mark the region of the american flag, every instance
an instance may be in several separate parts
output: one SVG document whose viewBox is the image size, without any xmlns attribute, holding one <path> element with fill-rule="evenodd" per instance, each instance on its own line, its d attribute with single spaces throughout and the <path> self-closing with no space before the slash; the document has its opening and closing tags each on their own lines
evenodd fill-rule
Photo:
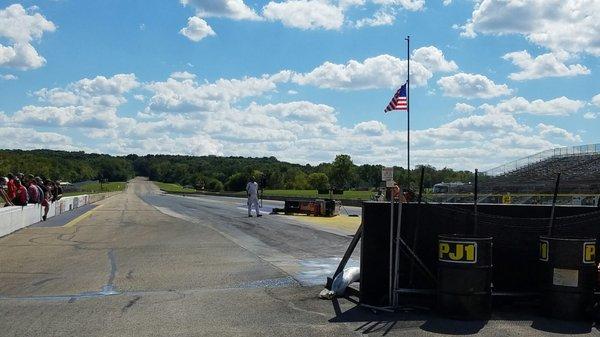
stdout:
<svg viewBox="0 0 600 337">
<path fill-rule="evenodd" d="M 407 99 L 406 88 L 407 84 L 406 83 L 399 88 L 384 111 L 387 112 L 394 110 L 407 110 L 408 108 L 408 103 Z"/>
</svg>

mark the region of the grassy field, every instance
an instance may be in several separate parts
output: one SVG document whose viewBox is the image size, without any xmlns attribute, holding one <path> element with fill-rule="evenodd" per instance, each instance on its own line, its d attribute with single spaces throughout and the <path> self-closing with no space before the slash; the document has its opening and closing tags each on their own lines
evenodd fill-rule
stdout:
<svg viewBox="0 0 600 337">
<path fill-rule="evenodd" d="M 328 198 L 329 194 L 318 194 L 316 190 L 264 190 L 264 196 L 275 197 L 295 197 L 318 198 Z M 370 191 L 344 191 L 343 196 L 334 195 L 334 198 L 341 199 L 369 200 L 374 193 Z M 178 184 L 157 182 L 153 182 L 162 190 L 166 192 L 177 193 L 190 193 L 197 192 L 193 189 L 185 188 Z M 237 195 L 241 197 L 246 197 L 246 192 L 242 191 L 240 192 L 222 192 L 231 195 Z"/>
<path fill-rule="evenodd" d="M 64 193 L 64 196 L 68 196 L 86 194 L 91 194 L 107 192 L 111 192 L 120 191 L 124 190 L 126 186 L 126 182 L 113 182 L 103 183 L 101 188 L 100 183 L 96 182 L 85 184 L 81 186 L 79 191 L 70 192 Z"/>
<path fill-rule="evenodd" d="M 158 182 L 154 181 L 155 184 L 162 190 L 166 192 L 183 193 L 192 193 L 197 191 L 194 189 L 185 188 L 178 184 L 168 183 Z"/>
</svg>

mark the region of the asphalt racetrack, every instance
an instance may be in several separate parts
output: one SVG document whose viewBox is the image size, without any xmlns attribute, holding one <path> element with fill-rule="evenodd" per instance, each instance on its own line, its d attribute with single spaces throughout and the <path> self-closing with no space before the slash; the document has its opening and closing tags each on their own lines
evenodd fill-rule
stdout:
<svg viewBox="0 0 600 337">
<path fill-rule="evenodd" d="M 360 208 L 346 208 L 343 216 L 330 219 L 266 214 L 282 203 L 267 201 L 263 204 L 264 217 L 247 217 L 244 199 L 217 197 L 185 197 L 162 194 L 151 182 L 137 178 L 130 182 L 125 192 L 99 202 L 76 217 L 55 218 L 44 226 L 33 226 L 0 238 L 0 336 L 350 336 L 366 334 L 395 336 L 466 335 L 479 334 L 487 336 L 600 335 L 593 323 L 573 323 L 548 320 L 532 314 L 516 312 L 510 308 L 499 312 L 489 321 L 460 322 L 441 318 L 426 310 L 376 314 L 346 299 L 328 301 L 317 299 L 326 277 L 334 271 L 361 220 L 346 214 L 360 214 Z M 358 266 L 358 251 L 349 263 Z"/>
</svg>

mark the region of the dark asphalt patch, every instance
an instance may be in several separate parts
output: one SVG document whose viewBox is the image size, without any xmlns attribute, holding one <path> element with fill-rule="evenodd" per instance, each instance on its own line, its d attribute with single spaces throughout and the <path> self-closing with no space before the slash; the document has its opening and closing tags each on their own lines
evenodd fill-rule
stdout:
<svg viewBox="0 0 600 337">
<path fill-rule="evenodd" d="M 88 204 L 75 209 L 76 210 L 69 211 L 50 218 L 46 221 L 42 221 L 29 227 L 59 227 L 63 226 L 76 218 L 81 215 L 97 207 L 97 205 L 93 204 Z"/>
</svg>

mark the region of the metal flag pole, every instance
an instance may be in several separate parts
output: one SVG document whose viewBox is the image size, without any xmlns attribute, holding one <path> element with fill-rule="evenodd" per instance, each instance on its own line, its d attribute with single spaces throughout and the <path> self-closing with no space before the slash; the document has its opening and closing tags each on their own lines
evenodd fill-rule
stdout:
<svg viewBox="0 0 600 337">
<path fill-rule="evenodd" d="M 407 98 L 407 161 L 408 183 L 408 188 L 410 189 L 411 180 L 410 163 L 410 36 L 406 36 L 407 46 L 407 86 L 406 90 Z"/>
</svg>

